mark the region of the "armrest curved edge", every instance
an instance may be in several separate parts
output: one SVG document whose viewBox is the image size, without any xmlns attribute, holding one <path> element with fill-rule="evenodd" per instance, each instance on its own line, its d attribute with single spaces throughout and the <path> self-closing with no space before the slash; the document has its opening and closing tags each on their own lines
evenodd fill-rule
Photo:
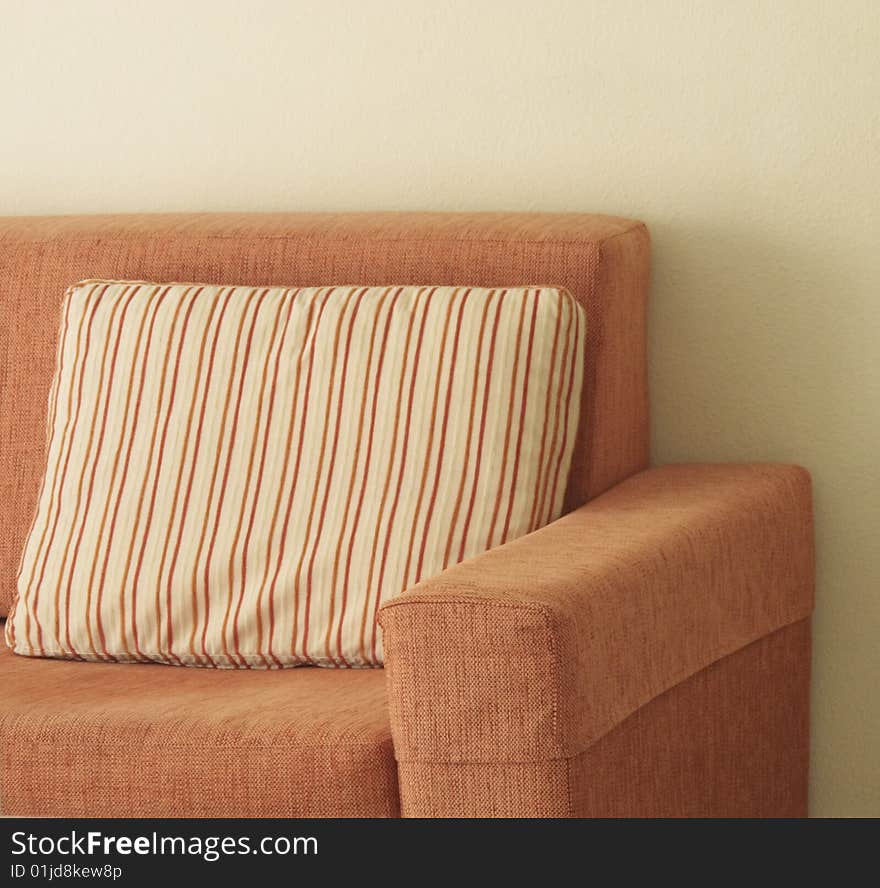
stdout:
<svg viewBox="0 0 880 888">
<path fill-rule="evenodd" d="M 533 761 L 575 756 L 647 702 L 724 656 L 810 614 L 813 607 L 814 561 L 810 477 L 804 469 L 784 465 L 667 466 L 642 472 L 545 528 L 455 566 L 387 603 L 381 610 L 392 726 L 399 761 Z"/>
</svg>

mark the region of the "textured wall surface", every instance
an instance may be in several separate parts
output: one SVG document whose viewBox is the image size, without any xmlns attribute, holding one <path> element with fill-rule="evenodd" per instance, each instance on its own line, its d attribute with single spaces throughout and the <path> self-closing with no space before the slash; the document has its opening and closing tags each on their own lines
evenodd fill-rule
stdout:
<svg viewBox="0 0 880 888">
<path fill-rule="evenodd" d="M 880 815 L 880 474 L 876 463 L 880 435 L 880 281 L 879 17 L 873 0 L 744 0 L 740 3 L 546 0 L 302 2 L 214 0 L 52 3 L 47 0 L 3 0 L 0 59 L 4 119 L 0 150 L 0 214 L 221 209 L 532 209 L 600 211 L 642 217 L 653 230 L 655 263 L 651 325 L 655 461 L 772 459 L 801 462 L 814 473 L 820 554 L 814 671 L 812 809 L 816 815 Z"/>
</svg>

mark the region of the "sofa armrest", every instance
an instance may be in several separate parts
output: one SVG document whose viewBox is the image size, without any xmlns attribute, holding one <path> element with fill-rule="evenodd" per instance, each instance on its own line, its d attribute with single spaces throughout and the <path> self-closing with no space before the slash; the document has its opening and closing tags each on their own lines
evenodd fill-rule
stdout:
<svg viewBox="0 0 880 888">
<path fill-rule="evenodd" d="M 643 705 L 718 660 L 781 628 L 804 618 L 812 612 L 814 559 L 810 480 L 804 469 L 781 465 L 666 466 L 642 472 L 547 527 L 453 567 L 386 604 L 381 611 L 391 722 L 396 755 L 400 763 L 509 763 L 509 767 L 574 758 Z"/>
</svg>

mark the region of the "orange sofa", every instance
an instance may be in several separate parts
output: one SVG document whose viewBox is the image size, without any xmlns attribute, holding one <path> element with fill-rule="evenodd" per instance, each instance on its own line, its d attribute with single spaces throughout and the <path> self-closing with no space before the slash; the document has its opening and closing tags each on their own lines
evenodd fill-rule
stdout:
<svg viewBox="0 0 880 888">
<path fill-rule="evenodd" d="M 563 519 L 448 570 L 385 605 L 380 616 L 386 654 L 385 670 L 296 669 L 274 672 L 228 671 L 31 659 L 0 651 L 0 807 L 7 816 L 802 816 L 807 809 L 808 707 L 814 563 L 809 476 L 800 468 L 778 465 L 648 467 L 645 310 L 648 274 L 648 236 L 644 225 L 623 219 L 575 214 L 231 214 L 0 218 L 0 485 L 4 526 L 0 541 L 0 605 L 7 606 L 39 489 L 45 441 L 45 404 L 53 367 L 60 301 L 68 284 L 86 278 L 300 285 L 387 284 L 564 285 L 583 303 L 588 319 L 583 406 Z"/>
</svg>

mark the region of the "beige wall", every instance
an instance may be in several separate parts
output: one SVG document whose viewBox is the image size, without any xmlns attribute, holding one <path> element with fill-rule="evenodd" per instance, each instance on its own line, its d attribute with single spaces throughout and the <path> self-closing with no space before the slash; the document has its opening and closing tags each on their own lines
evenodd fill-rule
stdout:
<svg viewBox="0 0 880 888">
<path fill-rule="evenodd" d="M 806 464 L 815 476 L 820 552 L 814 695 L 813 812 L 820 815 L 880 815 L 880 356 L 880 157 L 880 15 L 874 0 L 742 0 L 738 2 L 519 0 L 296 2 L 196 0 L 0 2 L 0 91 L 0 214 L 203 209 L 357 209 L 380 208 L 592 210 L 641 216 L 656 238 L 652 325 L 655 460 L 790 460 Z"/>
</svg>

